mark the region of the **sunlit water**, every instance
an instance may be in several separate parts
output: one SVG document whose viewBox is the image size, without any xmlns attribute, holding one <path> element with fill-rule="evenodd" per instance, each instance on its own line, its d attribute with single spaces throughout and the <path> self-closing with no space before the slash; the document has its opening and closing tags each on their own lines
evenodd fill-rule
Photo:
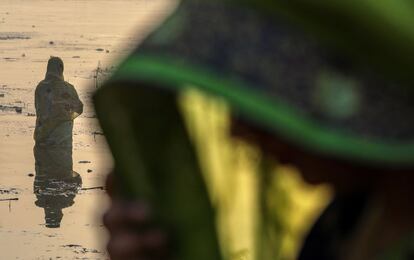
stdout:
<svg viewBox="0 0 414 260">
<path fill-rule="evenodd" d="M 105 245 L 107 240 L 107 234 L 101 223 L 101 216 L 109 204 L 105 191 L 100 189 L 104 184 L 105 175 L 109 172 L 112 166 L 112 159 L 102 136 L 93 134 L 101 132 L 97 124 L 90 100 L 95 85 L 94 74 L 98 65 L 103 69 L 110 69 L 114 60 L 124 57 L 147 32 L 168 12 L 173 1 L 163 0 L 135 0 L 123 1 L 93 0 L 54 1 L 46 0 L 1 0 L 0 5 L 0 249 L 0 259 L 106 259 Z M 75 120 L 73 150 L 73 170 L 79 173 L 83 182 L 80 190 L 70 198 L 70 202 L 63 209 L 63 217 L 58 228 L 46 228 L 45 209 L 35 205 L 37 198 L 33 190 L 35 169 L 33 150 L 33 133 L 35 124 L 34 109 L 34 89 L 38 82 L 43 79 L 48 58 L 53 55 L 61 57 L 65 63 L 65 79 L 75 85 L 81 99 L 85 104 L 85 112 L 81 117 Z M 16 113 L 16 107 L 21 109 L 21 113 Z M 19 199 L 11 201 L 1 201 L 8 199 Z"/>
<path fill-rule="evenodd" d="M 115 60 L 125 57 L 143 36 L 174 7 L 175 1 L 171 0 L 22 0 L 0 0 L 0 244 L 0 260 L 19 259 L 108 259 L 105 248 L 108 236 L 101 222 L 102 215 L 109 203 L 105 191 L 100 189 L 104 184 L 105 175 L 112 169 L 112 159 L 97 123 L 90 99 L 95 89 L 95 71 L 99 65 L 102 70 L 111 70 Z M 33 132 L 35 124 L 34 109 L 34 88 L 44 76 L 47 60 L 52 55 L 61 57 L 65 63 L 65 79 L 75 85 L 81 99 L 85 104 L 85 113 L 75 120 L 73 150 L 73 170 L 79 173 L 83 184 L 75 194 L 68 194 L 69 202 L 64 203 L 62 220 L 59 228 L 46 228 L 45 210 L 40 203 L 35 204 L 38 199 L 33 189 L 35 169 Z M 225 136 L 219 130 L 212 134 L 211 129 L 226 129 L 228 122 L 227 110 L 219 109 L 210 113 L 202 112 L 208 103 L 195 95 L 195 99 L 189 98 L 187 104 L 198 113 L 188 113 L 189 121 L 200 131 L 194 131 L 193 138 L 199 134 L 212 137 L 207 145 L 199 140 L 198 145 L 205 147 L 201 162 L 206 170 L 212 198 L 218 208 L 224 209 L 219 214 L 219 223 L 222 245 L 227 248 L 228 259 L 253 259 L 254 251 L 255 191 L 255 174 L 249 171 L 248 150 L 246 144 L 238 145 L 239 154 L 233 155 L 235 141 L 223 141 Z M 300 206 L 303 214 L 288 214 L 291 223 L 289 233 L 280 245 L 292 257 L 298 246 L 296 241 L 300 239 L 306 230 L 305 224 L 314 218 L 316 209 L 321 208 L 326 201 L 325 194 L 305 189 L 295 179 L 282 176 L 281 194 L 285 189 L 306 191 L 296 192 L 289 213 Z M 16 108 L 21 108 L 21 113 L 16 113 Z M 18 199 L 9 202 L 5 199 Z M 222 165 L 227 163 L 227 168 Z"/>
</svg>

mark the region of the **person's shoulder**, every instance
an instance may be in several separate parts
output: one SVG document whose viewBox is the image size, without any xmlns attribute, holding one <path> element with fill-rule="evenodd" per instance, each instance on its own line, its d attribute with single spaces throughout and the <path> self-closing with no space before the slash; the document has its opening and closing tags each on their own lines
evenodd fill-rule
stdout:
<svg viewBox="0 0 414 260">
<path fill-rule="evenodd" d="M 65 85 L 64 87 L 65 91 L 69 92 L 70 93 L 72 94 L 70 95 L 77 95 L 77 92 L 75 87 L 73 87 L 75 86 L 66 81 L 64 81 L 64 85 Z"/>
<path fill-rule="evenodd" d="M 41 89 L 47 86 L 47 83 L 46 85 L 45 80 L 42 80 L 37 84 L 36 89 L 37 90 Z"/>
<path fill-rule="evenodd" d="M 75 88 L 74 85 L 66 81 L 64 81 L 65 86 L 70 87 L 68 88 L 73 88 L 74 89 Z"/>
<path fill-rule="evenodd" d="M 37 86 L 39 86 L 37 87 L 41 86 L 45 84 L 45 80 L 44 79 L 40 81 Z"/>
</svg>

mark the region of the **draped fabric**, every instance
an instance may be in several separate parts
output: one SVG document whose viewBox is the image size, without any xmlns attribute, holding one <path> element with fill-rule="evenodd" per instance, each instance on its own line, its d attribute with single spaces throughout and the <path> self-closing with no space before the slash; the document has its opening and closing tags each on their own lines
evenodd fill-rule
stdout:
<svg viewBox="0 0 414 260">
<path fill-rule="evenodd" d="M 59 228 L 63 216 L 62 209 L 73 205 L 75 196 L 82 183 L 82 180 L 79 174 L 73 171 L 72 145 L 73 125 L 73 120 L 83 112 L 83 106 L 74 87 L 64 80 L 63 73 L 64 68 L 63 61 L 57 57 L 53 57 L 48 61 L 46 76 L 38 85 L 35 92 L 35 105 L 37 117 L 34 135 L 35 143 L 34 151 L 36 176 L 34 182 L 34 192 L 37 198 L 36 205 L 45 209 L 45 226 L 51 228 Z"/>
<path fill-rule="evenodd" d="M 72 147 L 72 140 L 73 120 L 83 112 L 83 105 L 79 98 L 74 86 L 63 80 L 63 62 L 58 58 L 51 58 L 48 64 L 47 71 L 45 79 L 38 84 L 35 93 L 35 104 L 37 117 L 34 138 L 37 144 L 68 146 Z"/>
<path fill-rule="evenodd" d="M 318 39 L 318 34 L 313 34 L 274 14 L 270 16 L 228 1 L 189 0 L 182 2 L 177 11 L 157 30 L 148 37 L 119 67 L 115 73 L 94 96 L 97 113 L 114 156 L 123 194 L 127 198 L 144 198 L 156 207 L 157 220 L 174 231 L 178 259 L 290 259 L 295 257 L 306 229 L 298 223 L 311 225 L 312 217 L 329 199 L 329 195 L 319 190 L 312 201 L 299 181 L 278 173 L 277 166 L 226 136 L 226 124 L 208 128 L 210 117 L 205 111 L 216 107 L 200 99 L 185 108 L 187 113 L 180 111 L 180 97 L 194 90 L 226 104 L 226 113 L 235 115 L 309 152 L 358 164 L 401 167 L 414 165 L 414 122 L 408 119 L 414 114 L 413 93 L 409 86 L 401 85 L 371 68 L 357 65 L 348 55 L 334 49 L 326 49 Z M 318 250 L 317 259 L 336 259 L 351 232 L 359 231 L 357 223 L 366 205 L 367 193 L 356 196 L 335 198 L 310 233 L 303 247 L 301 259 L 315 259 L 313 254 Z M 379 258 L 394 259 L 396 254 L 404 256 L 411 254 L 413 246 L 408 245 L 396 253 L 390 248 L 389 252 L 378 252 Z M 308 204 L 308 218 L 297 220 L 296 215 L 306 216 L 299 200 Z M 206 252 L 215 252 L 216 258 L 207 256 Z M 272 6 L 272 1 L 258 1 Z M 404 245 L 412 242 L 407 240 L 399 244 Z"/>
</svg>

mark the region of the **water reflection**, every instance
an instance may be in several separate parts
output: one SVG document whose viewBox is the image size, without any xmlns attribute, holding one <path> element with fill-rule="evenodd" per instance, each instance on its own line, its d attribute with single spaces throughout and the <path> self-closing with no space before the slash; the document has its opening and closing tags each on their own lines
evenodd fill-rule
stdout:
<svg viewBox="0 0 414 260">
<path fill-rule="evenodd" d="M 34 192 L 37 198 L 35 202 L 36 206 L 44 208 L 45 216 L 45 226 L 49 228 L 59 228 L 63 217 L 63 209 L 71 206 L 74 204 L 74 200 L 82 184 L 81 176 L 73 170 L 72 151 L 72 147 L 61 147 L 42 145 L 35 145 L 34 152 L 36 165 L 35 166 L 36 174 L 34 182 Z"/>
<path fill-rule="evenodd" d="M 34 148 L 36 177 L 34 183 L 34 192 L 37 198 L 36 205 L 45 209 L 45 226 L 51 228 L 59 228 L 63 216 L 62 209 L 72 206 L 76 195 L 81 186 L 82 182 L 80 175 L 73 171 L 72 149 L 73 137 L 73 120 L 83 113 L 83 106 L 74 87 L 63 79 L 64 63 L 59 57 L 51 57 L 48 62 L 46 76 L 38 85 L 35 91 L 36 125 L 34 137 L 36 143 Z"/>
</svg>

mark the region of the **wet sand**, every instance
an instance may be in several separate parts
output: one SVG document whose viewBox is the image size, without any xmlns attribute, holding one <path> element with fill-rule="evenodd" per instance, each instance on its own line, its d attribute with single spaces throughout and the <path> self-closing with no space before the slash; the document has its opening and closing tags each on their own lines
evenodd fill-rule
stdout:
<svg viewBox="0 0 414 260">
<path fill-rule="evenodd" d="M 107 259 L 105 248 L 107 234 L 101 223 L 101 215 L 109 203 L 104 190 L 96 189 L 80 191 L 75 198 L 73 206 L 63 209 L 63 219 L 59 229 L 50 229 L 45 227 L 45 218 L 43 209 L 35 205 L 36 197 L 33 191 L 33 183 L 34 179 L 33 134 L 35 124 L 34 109 L 34 89 L 38 82 L 43 79 L 49 56 L 60 56 L 65 62 L 65 79 L 74 85 L 85 105 L 84 114 L 75 121 L 74 133 L 73 170 L 79 173 L 83 180 L 82 188 L 103 187 L 105 176 L 112 167 L 112 159 L 102 135 L 92 134 L 101 131 L 97 123 L 90 99 L 94 91 L 96 69 L 99 63 L 102 70 L 110 69 L 114 61 L 125 56 L 168 11 L 174 3 L 168 0 L 123 0 L 119 1 L 95 0 L 52 1 L 48 0 L 0 0 L 0 199 L 18 198 L 17 202 L 0 201 L 0 259 Z"/>
</svg>

